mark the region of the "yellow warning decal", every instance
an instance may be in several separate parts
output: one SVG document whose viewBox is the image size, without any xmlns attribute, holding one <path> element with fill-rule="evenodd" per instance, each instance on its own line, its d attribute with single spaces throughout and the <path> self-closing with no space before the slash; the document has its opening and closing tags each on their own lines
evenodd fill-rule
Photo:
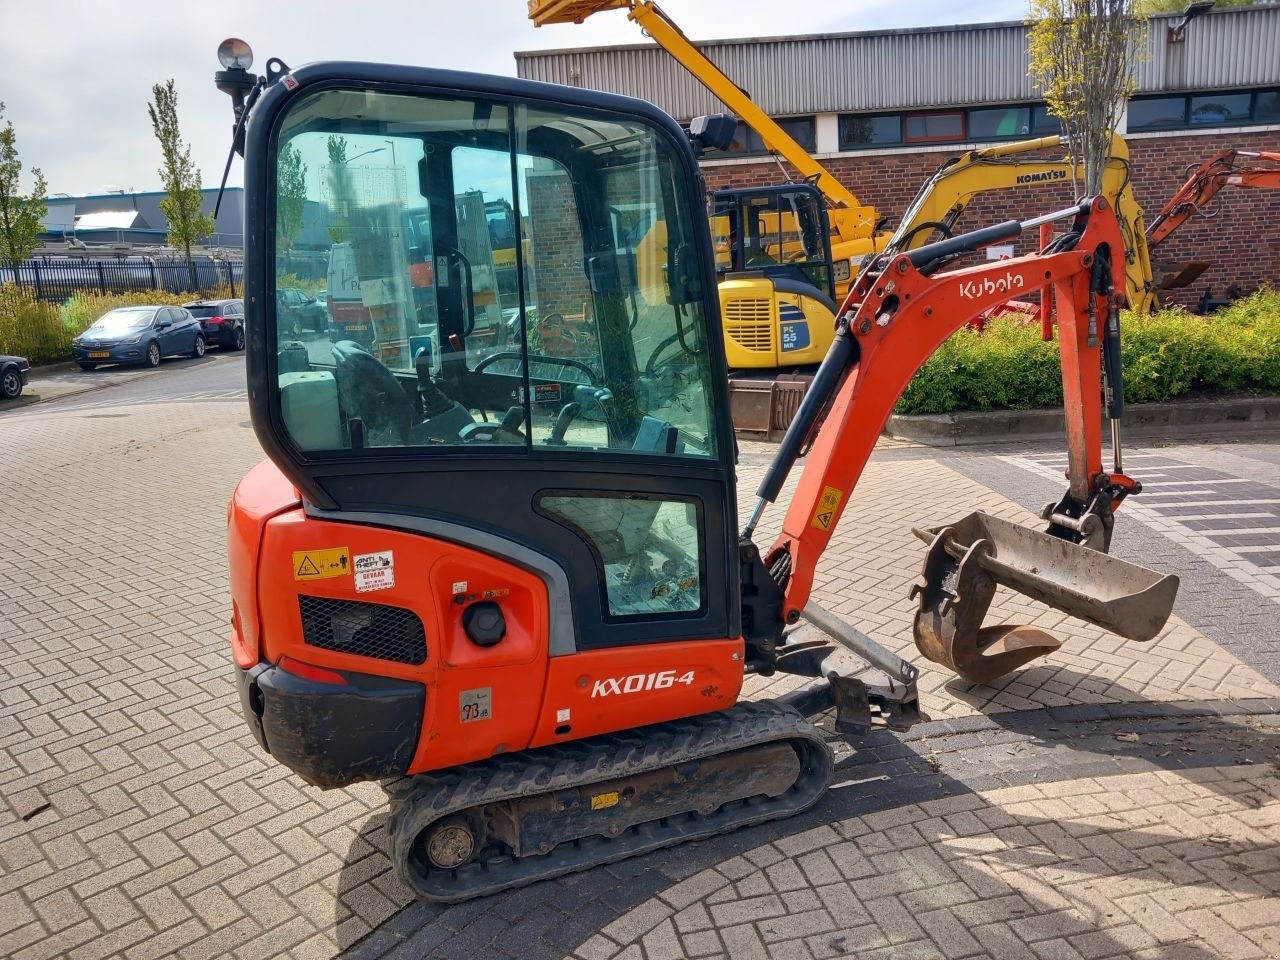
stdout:
<svg viewBox="0 0 1280 960">
<path fill-rule="evenodd" d="M 308 581 L 347 576 L 351 570 L 349 550 L 346 546 L 319 550 L 293 551 L 292 560 L 295 580 Z"/>
<path fill-rule="evenodd" d="M 843 497 L 843 492 L 836 488 L 828 486 L 824 488 L 811 522 L 811 526 L 825 531 L 831 528 L 836 511 Z"/>
<path fill-rule="evenodd" d="M 591 797 L 591 810 L 600 810 L 615 806 L 620 802 L 620 794 L 616 791 L 612 791 L 593 796 Z"/>
</svg>

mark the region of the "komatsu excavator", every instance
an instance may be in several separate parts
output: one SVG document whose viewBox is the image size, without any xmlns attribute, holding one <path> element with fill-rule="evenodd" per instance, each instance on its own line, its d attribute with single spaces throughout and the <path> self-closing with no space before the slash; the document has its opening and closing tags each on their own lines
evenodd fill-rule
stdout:
<svg viewBox="0 0 1280 960">
<path fill-rule="evenodd" d="M 798 812 L 815 804 L 834 774 L 828 735 L 809 718 L 834 713 L 834 734 L 857 739 L 875 723 L 902 730 L 921 718 L 916 668 L 812 601 L 816 570 L 896 399 L 931 351 L 972 316 L 1025 289 L 1052 287 L 1066 398 L 1069 487 L 1037 531 L 978 513 L 918 530 L 929 546 L 916 589 L 915 639 L 924 656 L 979 682 L 1052 652 L 1058 641 L 1034 626 L 982 624 L 998 583 L 1139 642 L 1155 638 L 1170 613 L 1178 581 L 1108 555 L 1115 509 L 1141 486 L 1121 468 L 1118 310 L 1125 290 L 1123 235 L 1105 198 L 922 245 L 862 274 L 840 308 L 835 339 L 740 528 L 713 250 L 698 171 L 687 133 L 650 103 L 574 88 L 415 67 L 335 62 L 292 68 L 272 58 L 259 78 L 242 40 L 222 46 L 216 81 L 237 106 L 233 142 L 245 157 L 247 365 L 252 426 L 268 457 L 241 480 L 228 509 L 232 649 L 244 717 L 264 751 L 322 789 L 377 779 L 390 795 L 390 855 L 398 875 L 424 900 L 454 902 Z M 473 188 L 512 204 L 518 309 L 509 343 L 477 338 L 466 268 L 437 269 L 430 288 L 411 287 L 418 270 L 398 229 L 360 234 L 356 258 L 393 264 L 360 294 L 407 327 L 410 350 L 380 360 L 352 341 L 295 343 L 275 313 L 281 157 L 323 158 L 334 134 L 355 151 L 392 141 L 397 171 L 361 178 L 346 207 L 403 205 L 431 234 L 433 256 L 462 263 L 455 197 Z M 940 269 L 955 255 L 1034 230 L 1048 222 L 1064 229 L 1041 253 L 958 269 Z M 660 291 L 645 285 L 635 267 L 632 237 L 658 220 L 668 236 Z M 779 701 L 739 702 L 745 676 L 783 671 L 810 681 Z M 779 536 L 761 550 L 752 537 L 808 448 Z M 544 336 L 534 319 L 579 305 L 574 335 Z M 307 184 L 317 223 L 333 215 L 319 186 Z M 1103 408 L 1112 420 L 1112 465 L 1102 464 Z M 830 639 L 805 639 L 790 629 L 804 618 Z"/>
<path fill-rule="evenodd" d="M 758 136 L 768 151 L 793 166 L 801 179 L 791 183 L 784 173 L 783 182 L 763 187 L 721 189 L 712 198 L 713 221 L 728 228 L 717 249 L 723 251 L 720 295 L 727 355 L 733 369 L 780 368 L 819 363 L 831 344 L 835 306 L 846 295 L 860 264 L 890 239 L 875 208 L 860 201 L 851 190 L 789 134 L 699 48 L 659 6 L 649 0 L 528 0 L 528 17 L 537 26 L 583 22 L 588 16 L 620 9 L 700 84 Z M 728 147 L 737 124 L 731 117 L 696 117 L 691 128 L 706 146 Z"/>
<path fill-rule="evenodd" d="M 1083 182 L 1083 167 L 1067 157 L 1048 158 L 1036 155 L 1066 147 L 1062 138 L 1056 135 L 981 148 L 951 157 L 922 185 L 884 249 L 883 258 L 913 249 L 933 240 L 952 236 L 965 210 L 975 198 L 993 191 L 1010 191 L 1021 197 L 1045 188 Z M 1157 305 L 1142 209 L 1134 197 L 1130 176 L 1129 149 L 1121 136 L 1113 134 L 1107 164 L 1103 172 L 1101 195 L 1107 199 L 1119 223 L 1124 242 L 1125 295 L 1130 309 L 1147 313 Z"/>
</svg>

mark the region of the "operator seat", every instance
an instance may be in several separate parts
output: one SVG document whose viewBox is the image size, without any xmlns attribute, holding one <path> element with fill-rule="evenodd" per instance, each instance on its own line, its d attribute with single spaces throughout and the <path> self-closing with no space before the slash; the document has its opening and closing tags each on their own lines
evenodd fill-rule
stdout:
<svg viewBox="0 0 1280 960">
<path fill-rule="evenodd" d="M 382 363 L 354 341 L 345 340 L 333 343 L 332 351 L 335 363 L 334 373 L 340 405 L 348 423 L 356 418 L 363 423 L 363 445 L 368 446 L 404 446 L 410 444 L 415 414 L 413 406 L 397 379 Z"/>
</svg>

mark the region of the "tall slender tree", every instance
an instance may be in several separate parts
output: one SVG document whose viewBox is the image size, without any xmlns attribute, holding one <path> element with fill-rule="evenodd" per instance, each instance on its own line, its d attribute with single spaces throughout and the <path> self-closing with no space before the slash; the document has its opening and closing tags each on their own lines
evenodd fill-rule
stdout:
<svg viewBox="0 0 1280 960">
<path fill-rule="evenodd" d="M 198 285 L 191 252 L 192 246 L 213 235 L 215 225 L 212 216 L 203 212 L 203 195 L 201 189 L 201 173 L 190 158 L 190 147 L 181 139 L 177 113 L 177 100 L 174 79 L 162 84 L 153 85 L 153 101 L 147 106 L 155 135 L 161 146 L 163 162 L 159 171 L 167 196 L 158 204 L 168 220 L 169 228 L 167 240 L 170 245 L 183 251 L 193 291 Z"/>
<path fill-rule="evenodd" d="M 6 122 L 0 133 L 0 257 L 12 266 L 15 282 L 20 283 L 18 268 L 39 246 L 39 235 L 43 228 L 41 221 L 47 210 L 45 203 L 47 184 L 40 170 L 32 167 L 33 188 L 29 194 L 22 193 L 20 179 L 23 166 L 17 154 L 15 131 L 11 122 Z M 0 101 L 0 118 L 3 118 L 4 103 Z"/>
<path fill-rule="evenodd" d="M 348 142 L 344 136 L 331 135 L 327 138 L 326 145 L 329 162 L 326 169 L 329 200 L 330 224 L 328 228 L 331 242 L 336 244 L 346 242 L 349 236 L 349 207 L 352 193 L 351 174 L 348 164 Z"/>
<path fill-rule="evenodd" d="M 290 248 L 302 227 L 307 191 L 306 181 L 307 167 L 302 158 L 301 151 L 291 144 L 281 151 L 278 168 L 277 213 L 277 233 L 282 247 Z"/>
<path fill-rule="evenodd" d="M 1134 8 L 1134 0 L 1030 0 L 1029 69 L 1044 95 L 1050 113 L 1060 119 L 1072 155 L 1082 162 L 1085 170 L 1085 194 L 1094 195 L 1101 191 L 1102 176 L 1110 156 L 1111 137 L 1134 86 L 1130 65 L 1139 35 L 1140 17 Z"/>
</svg>

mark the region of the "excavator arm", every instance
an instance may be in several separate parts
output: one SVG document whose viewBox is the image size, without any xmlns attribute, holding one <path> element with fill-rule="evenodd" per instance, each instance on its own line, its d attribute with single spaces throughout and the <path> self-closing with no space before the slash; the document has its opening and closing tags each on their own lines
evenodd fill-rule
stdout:
<svg viewBox="0 0 1280 960">
<path fill-rule="evenodd" d="M 837 259 L 872 252 L 878 248 L 875 242 L 878 215 L 874 207 L 863 205 L 851 191 L 789 135 L 713 62 L 694 45 L 671 19 L 654 3 L 647 0 L 528 0 L 529 17 L 536 26 L 564 23 L 580 23 L 594 13 L 617 9 L 627 9 L 627 15 L 699 82 L 760 136 L 768 150 L 789 162 L 805 180 L 815 185 L 827 200 L 831 225 L 839 243 L 863 242 L 852 249 L 832 250 Z"/>
<path fill-rule="evenodd" d="M 1261 189 L 1280 189 L 1280 153 L 1224 150 L 1205 161 L 1189 173 L 1188 179 L 1151 222 L 1147 236 L 1149 246 L 1153 248 L 1159 245 L 1195 214 L 1210 216 L 1204 211 L 1212 199 L 1226 186 Z M 1245 158 L 1249 161 L 1260 161 L 1262 165 L 1243 165 L 1240 161 Z"/>
<path fill-rule="evenodd" d="M 936 235 L 951 236 L 961 216 L 975 197 L 994 191 L 1036 192 L 1038 188 L 1073 183 L 1083 183 L 1083 167 L 1064 157 L 1055 159 L 1039 158 L 1031 155 L 1065 146 L 1059 135 L 976 149 L 949 159 L 924 183 L 905 213 L 881 257 L 887 257 L 922 246 Z M 1107 199 L 1118 221 L 1123 239 L 1125 282 L 1123 286 L 1129 307 L 1141 313 L 1150 312 L 1157 304 L 1142 211 L 1132 192 L 1128 148 L 1122 137 L 1113 134 L 1109 160 L 1103 174 L 1101 195 Z"/>
<path fill-rule="evenodd" d="M 1154 638 L 1170 612 L 1177 581 L 1106 556 L 1114 508 L 1140 486 L 1122 472 L 1117 422 L 1123 407 L 1119 354 L 1119 301 L 1125 282 L 1124 237 L 1108 201 L 1098 197 L 1069 209 L 1023 222 L 1011 221 L 903 252 L 860 277 L 841 308 L 836 339 L 758 491 L 759 503 L 743 535 L 748 540 L 765 505 L 779 498 L 788 473 L 806 446 L 812 445 L 777 541 L 763 555 L 763 565 L 781 591 L 781 621 L 794 625 L 806 612 L 817 567 L 888 417 L 912 376 L 942 342 L 976 315 L 1021 292 L 1048 286 L 1059 334 L 1069 466 L 1067 494 L 1043 513 L 1049 528 L 1042 534 L 975 513 L 959 523 L 919 534 L 931 543 L 915 630 L 920 651 L 975 681 L 990 679 L 1057 647 L 1054 639 L 1033 627 L 980 627 L 997 582 L 1136 640 Z M 952 256 L 1015 237 L 1043 223 L 1070 219 L 1066 234 L 1041 253 L 947 272 L 935 272 Z M 1104 399 L 1113 428 L 1114 469 L 1103 469 L 1101 443 Z"/>
</svg>

